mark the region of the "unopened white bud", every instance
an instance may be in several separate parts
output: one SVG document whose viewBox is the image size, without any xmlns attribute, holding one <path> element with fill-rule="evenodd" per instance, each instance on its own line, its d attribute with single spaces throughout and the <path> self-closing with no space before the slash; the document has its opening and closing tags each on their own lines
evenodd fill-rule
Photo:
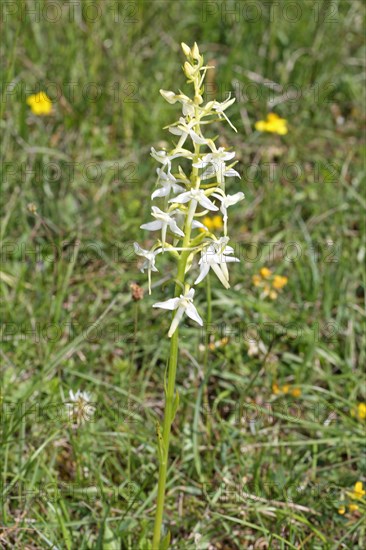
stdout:
<svg viewBox="0 0 366 550">
<path fill-rule="evenodd" d="M 160 88 L 160 93 L 166 101 L 172 104 L 176 103 L 177 99 L 176 93 L 175 95 L 174 92 L 161 89 Z"/>
<path fill-rule="evenodd" d="M 193 47 L 191 51 L 191 54 L 194 59 L 199 61 L 200 59 L 200 55 L 198 46 L 196 42 L 195 42 Z"/>
<path fill-rule="evenodd" d="M 185 75 L 189 78 L 193 78 L 195 73 L 195 69 L 194 68 L 190 63 L 186 62 L 184 64 L 184 71 Z"/>
<path fill-rule="evenodd" d="M 187 57 L 191 55 L 191 50 L 188 45 L 183 42 L 181 44 L 182 49 L 184 53 Z"/>
</svg>

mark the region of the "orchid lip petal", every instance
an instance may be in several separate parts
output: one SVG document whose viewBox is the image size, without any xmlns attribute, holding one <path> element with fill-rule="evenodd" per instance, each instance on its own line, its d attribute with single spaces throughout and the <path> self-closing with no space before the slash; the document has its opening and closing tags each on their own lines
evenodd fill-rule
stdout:
<svg viewBox="0 0 366 550">
<path fill-rule="evenodd" d="M 204 263 L 206 264 L 201 264 L 200 274 L 199 275 L 195 281 L 194 284 L 199 284 L 207 275 L 210 269 L 210 267 L 208 263 Z"/>
<path fill-rule="evenodd" d="M 182 307 L 178 307 L 177 311 L 173 319 L 168 333 L 168 337 L 170 337 L 173 335 L 177 328 L 183 316 L 184 312 L 184 308 Z"/>
</svg>

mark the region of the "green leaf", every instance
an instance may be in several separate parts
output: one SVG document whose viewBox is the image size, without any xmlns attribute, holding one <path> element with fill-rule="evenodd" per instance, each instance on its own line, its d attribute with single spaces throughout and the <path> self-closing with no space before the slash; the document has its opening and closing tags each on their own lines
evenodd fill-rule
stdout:
<svg viewBox="0 0 366 550">
<path fill-rule="evenodd" d="M 169 530 L 167 534 L 165 537 L 164 537 L 160 544 L 159 550 L 168 550 L 170 543 L 171 535 Z"/>
<path fill-rule="evenodd" d="M 103 550 L 120 550 L 120 543 L 106 522 L 104 525 L 103 546 Z"/>
</svg>

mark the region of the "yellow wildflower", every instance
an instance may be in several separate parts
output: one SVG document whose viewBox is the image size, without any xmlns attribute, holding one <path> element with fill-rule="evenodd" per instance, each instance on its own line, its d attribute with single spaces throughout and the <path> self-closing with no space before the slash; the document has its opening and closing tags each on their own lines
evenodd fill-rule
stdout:
<svg viewBox="0 0 366 550">
<path fill-rule="evenodd" d="M 340 515 L 344 515 L 346 511 L 346 510 L 345 506 L 340 506 L 338 510 L 338 512 Z"/>
<path fill-rule="evenodd" d="M 366 403 L 362 403 L 364 402 L 357 404 L 357 415 L 360 420 L 365 420 L 366 418 Z"/>
<path fill-rule="evenodd" d="M 271 272 L 272 273 L 270 269 L 266 267 L 264 267 L 260 269 L 260 273 L 262 277 L 267 278 L 269 278 L 271 276 Z"/>
<path fill-rule="evenodd" d="M 213 222 L 211 217 L 207 216 L 205 216 L 202 221 L 203 225 L 205 225 L 209 231 L 212 231 L 213 227 Z M 204 228 L 200 228 L 201 233 L 202 232 L 205 231 Z"/>
<path fill-rule="evenodd" d="M 269 293 L 269 295 L 270 299 L 274 300 L 276 299 L 278 295 L 276 291 L 272 290 Z"/>
<path fill-rule="evenodd" d="M 267 132 L 276 133 L 280 135 L 284 135 L 288 133 L 287 120 L 281 118 L 275 113 L 269 113 L 266 120 L 260 120 L 255 123 L 255 130 L 262 132 Z"/>
<path fill-rule="evenodd" d="M 288 278 L 284 276 L 276 275 L 275 274 L 272 284 L 273 288 L 277 289 L 281 289 L 287 284 L 288 280 Z"/>
<path fill-rule="evenodd" d="M 220 215 L 216 215 L 212 218 L 208 216 L 205 216 L 202 221 L 203 225 L 205 225 L 210 232 L 211 232 L 216 229 L 218 230 L 223 228 L 223 223 L 222 219 Z M 203 227 L 202 229 L 201 227 L 201 231 L 204 231 Z"/>
<path fill-rule="evenodd" d="M 212 220 L 213 228 L 218 230 L 223 228 L 223 224 L 222 217 L 219 215 L 215 215 Z"/>
<path fill-rule="evenodd" d="M 360 507 L 356 504 L 349 504 L 349 510 L 350 512 L 354 512 L 358 510 L 359 508 Z"/>
<path fill-rule="evenodd" d="M 276 382 L 272 386 L 272 392 L 277 395 L 280 394 L 290 394 L 294 397 L 300 397 L 301 395 L 301 390 L 298 388 L 293 388 L 288 384 L 286 384 L 280 387 Z"/>
<path fill-rule="evenodd" d="M 261 297 L 268 297 L 272 300 L 277 299 L 278 295 L 277 289 L 279 292 L 286 285 L 288 280 L 287 277 L 277 275 L 273 276 L 271 270 L 266 267 L 262 267 L 259 272 L 259 274 L 252 275 L 252 281 L 255 287 L 260 287 L 263 291 Z"/>
<path fill-rule="evenodd" d="M 253 281 L 254 286 L 260 286 L 261 282 L 261 278 L 260 275 L 255 274 L 252 278 L 252 283 Z"/>
<path fill-rule="evenodd" d="M 40 92 L 32 95 L 27 98 L 27 103 L 30 107 L 33 113 L 33 114 L 42 116 L 43 115 L 49 115 L 52 111 L 52 102 L 50 98 L 44 92 Z"/>
<path fill-rule="evenodd" d="M 363 488 L 363 483 L 360 481 L 359 481 L 355 483 L 354 489 L 350 494 L 349 492 L 349 497 L 353 500 L 361 500 L 366 493 L 366 492 Z"/>
</svg>

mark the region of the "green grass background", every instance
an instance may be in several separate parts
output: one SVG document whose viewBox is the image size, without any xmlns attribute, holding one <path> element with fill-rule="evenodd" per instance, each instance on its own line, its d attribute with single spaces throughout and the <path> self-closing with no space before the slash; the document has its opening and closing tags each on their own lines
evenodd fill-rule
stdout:
<svg viewBox="0 0 366 550">
<path fill-rule="evenodd" d="M 8 549 L 145 549 L 152 530 L 157 472 L 155 421 L 163 415 L 163 377 L 168 351 L 168 318 L 151 308 L 152 303 L 171 295 L 173 266 L 165 261 L 152 296 L 133 303 L 129 283 L 147 284 L 131 251 L 134 239 L 147 246 L 153 237 L 138 227 L 148 221 L 156 164 L 149 156 L 150 147 L 170 146 L 170 136 L 161 127 L 177 119 L 179 110 L 163 101 L 159 88 L 188 91 L 184 80 L 180 42 L 198 42 L 207 62 L 216 64 L 208 92 L 222 101 L 230 90 L 238 97 L 229 114 L 239 131 L 236 135 L 225 122 L 215 128 L 220 144 L 235 149 L 242 180 L 232 180 L 230 191 L 244 191 L 247 199 L 232 209 L 229 231 L 243 261 L 232 268 L 232 289 L 225 292 L 213 278 L 213 341 L 218 341 L 222 322 L 229 330 L 229 342 L 211 349 L 207 369 L 203 369 L 203 334 L 193 324 L 182 329 L 178 382 L 181 404 L 174 425 L 164 528 L 172 530 L 172 549 L 238 550 L 243 548 L 298 549 L 363 548 L 365 544 L 364 503 L 355 514 L 338 515 L 339 504 L 357 480 L 366 480 L 366 464 L 362 451 L 365 423 L 350 413 L 359 402 L 365 401 L 365 283 L 363 265 L 365 256 L 362 127 L 364 116 L 364 5 L 358 0 L 253 2 L 147 1 L 41 2 L 2 2 L 2 234 L 2 460 L 3 464 L 0 545 Z M 63 403 L 78 387 L 91 393 L 97 409 L 93 419 L 75 431 L 65 417 Z M 251 277 L 265 265 L 290 280 L 276 301 L 261 299 Z M 288 120 L 289 132 L 284 137 L 254 132 L 254 123 L 272 110 Z M 25 103 L 27 95 L 45 89 L 54 100 L 54 114 L 36 118 Z M 272 383 L 301 388 L 301 397 L 272 394 Z M 259 334 L 264 353 L 249 355 L 248 339 L 253 332 Z M 196 292 L 199 311 L 205 317 L 205 286 Z M 26 208 L 31 202 L 37 206 L 37 216 Z"/>
</svg>

